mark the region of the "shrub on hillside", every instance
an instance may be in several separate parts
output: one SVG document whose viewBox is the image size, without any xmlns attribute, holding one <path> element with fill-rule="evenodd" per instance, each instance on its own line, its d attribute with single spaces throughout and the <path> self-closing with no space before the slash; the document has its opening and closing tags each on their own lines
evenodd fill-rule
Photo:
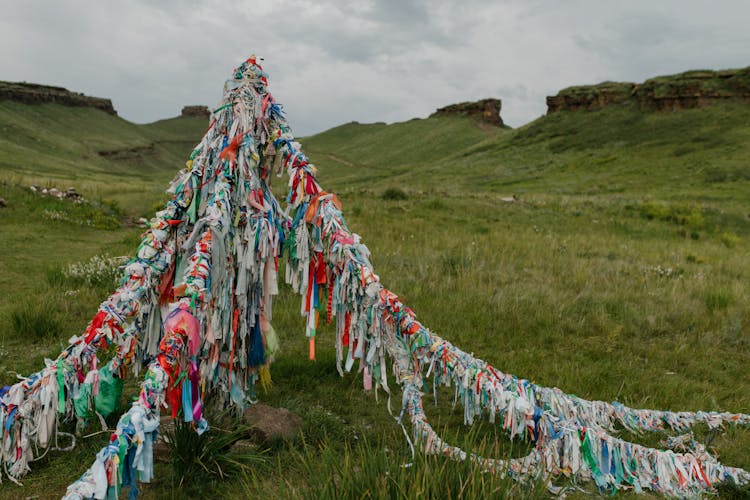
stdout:
<svg viewBox="0 0 750 500">
<path fill-rule="evenodd" d="M 447 208 L 447 206 L 444 201 L 438 198 L 433 198 L 428 201 L 424 203 L 425 208 L 427 208 L 433 210 L 441 210 Z"/>
<path fill-rule="evenodd" d="M 666 204 L 668 203 L 646 202 L 640 206 L 641 215 L 647 219 L 652 220 L 660 220 L 691 228 L 699 228 L 703 226 L 705 221 L 700 208 L 689 206 Z"/>
<path fill-rule="evenodd" d="M 404 200 L 408 199 L 408 195 L 400 188 L 388 188 L 382 193 L 381 198 L 384 200 L 393 201 Z"/>
<path fill-rule="evenodd" d="M 733 232 L 728 231 L 721 234 L 721 240 L 724 245 L 728 248 L 732 248 L 739 244 L 741 240 L 739 236 Z"/>
</svg>

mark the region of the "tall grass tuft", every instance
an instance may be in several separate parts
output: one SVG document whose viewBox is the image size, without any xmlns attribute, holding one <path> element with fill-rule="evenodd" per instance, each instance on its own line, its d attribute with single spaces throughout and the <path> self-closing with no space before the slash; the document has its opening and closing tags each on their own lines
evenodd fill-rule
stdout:
<svg viewBox="0 0 750 500">
<path fill-rule="evenodd" d="M 717 290 L 710 290 L 706 292 L 704 298 L 706 307 L 710 313 L 727 309 L 731 304 L 733 300 L 731 292 L 727 290 L 715 289 Z"/>
<path fill-rule="evenodd" d="M 61 287 L 65 284 L 68 279 L 66 275 L 65 271 L 61 266 L 57 265 L 47 265 L 44 269 L 44 274 L 47 284 L 53 287 Z"/>
<path fill-rule="evenodd" d="M 251 446 L 234 446 L 247 435 L 248 427 L 244 425 L 237 425 L 237 421 L 232 421 L 231 429 L 212 427 L 200 436 L 194 429 L 192 423 L 187 423 L 177 418 L 174 428 L 165 432 L 165 440 L 169 447 L 173 476 L 173 486 L 190 490 L 203 491 L 215 486 L 221 481 L 247 471 L 254 465 L 264 461 L 263 453 Z M 208 420 L 213 423 L 222 422 L 230 423 L 230 418 L 215 415 Z"/>
<path fill-rule="evenodd" d="M 471 257 L 467 254 L 456 251 L 454 251 L 441 256 L 441 267 L 445 273 L 451 276 L 457 276 L 470 269 L 472 264 Z"/>
<path fill-rule="evenodd" d="M 59 312 L 55 306 L 47 300 L 35 301 L 31 300 L 18 305 L 11 311 L 10 316 L 12 327 L 18 337 L 35 340 L 35 341 L 50 338 L 57 338 L 62 331 L 62 325 L 59 319 Z"/>
</svg>

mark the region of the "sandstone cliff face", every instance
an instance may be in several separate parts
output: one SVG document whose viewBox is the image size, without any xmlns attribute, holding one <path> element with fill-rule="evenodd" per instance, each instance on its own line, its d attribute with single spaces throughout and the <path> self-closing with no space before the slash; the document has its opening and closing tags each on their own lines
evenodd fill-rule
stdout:
<svg viewBox="0 0 750 500">
<path fill-rule="evenodd" d="M 447 106 L 439 109 L 429 117 L 440 116 L 468 116 L 479 120 L 480 122 L 500 127 L 504 126 L 503 122 L 500 116 L 501 106 L 501 99 L 490 98 L 472 102 L 464 102 Z"/>
<path fill-rule="evenodd" d="M 548 114 L 564 110 L 571 111 L 585 110 L 590 111 L 601 109 L 606 106 L 616 104 L 620 104 L 630 100 L 637 84 L 625 82 L 605 82 L 598 85 L 592 86 L 584 86 L 570 87 L 561 91 L 555 96 L 548 96 L 546 100 L 548 108 Z"/>
<path fill-rule="evenodd" d="M 182 117 L 195 117 L 208 119 L 210 115 L 210 109 L 206 106 L 196 105 L 192 105 L 183 107 L 181 114 Z"/>
<path fill-rule="evenodd" d="M 691 71 L 680 74 L 653 78 L 639 84 L 624 82 L 605 82 L 597 85 L 573 87 L 562 90 L 555 96 L 547 96 L 548 114 L 562 111 L 595 110 L 614 105 L 630 105 L 642 110 L 671 111 L 705 106 L 713 103 L 727 101 L 750 102 L 750 67 L 742 69 L 718 71 Z"/>
<path fill-rule="evenodd" d="M 23 82 L 4 82 L 0 81 L 0 100 L 9 100 L 27 104 L 55 103 L 67 106 L 80 107 L 90 107 L 99 109 L 113 115 L 117 114 L 112 104 L 111 100 L 107 99 L 87 96 L 81 93 L 72 92 L 62 87 L 49 86 Z"/>
</svg>

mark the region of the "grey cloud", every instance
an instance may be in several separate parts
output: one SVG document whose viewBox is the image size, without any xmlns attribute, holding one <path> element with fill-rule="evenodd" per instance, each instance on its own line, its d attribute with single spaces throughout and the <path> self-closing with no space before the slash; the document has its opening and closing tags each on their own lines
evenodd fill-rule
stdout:
<svg viewBox="0 0 750 500">
<path fill-rule="evenodd" d="M 437 3 L 429 4 L 413 1 L 385 0 L 363 6 L 346 2 L 325 2 L 320 9 L 299 9 L 301 15 L 290 21 L 305 42 L 318 47 L 331 57 L 347 61 L 372 62 L 380 58 L 420 49 L 427 45 L 434 45 L 442 47 L 453 47 L 463 44 L 466 27 L 459 19 L 454 19 L 451 26 L 446 27 L 435 18 L 441 7 Z"/>
<path fill-rule="evenodd" d="M 221 0 L 96 2 L 91 0 L 16 2 L 3 1 L 0 23 L 0 78 L 58 84 L 94 95 L 111 98 L 122 116 L 140 123 L 176 115 L 183 104 L 215 104 L 229 70 L 253 52 L 265 57 L 273 92 L 286 105 L 295 131 L 306 135 L 348 121 L 395 121 L 425 115 L 451 102 L 491 96 L 503 99 L 503 119 L 516 127 L 544 113 L 544 96 L 570 85 L 612 80 L 641 80 L 650 76 L 701 67 L 713 68 L 746 66 L 750 34 L 744 25 L 750 16 L 750 3 L 725 1 L 720 8 L 701 2 L 681 1 L 606 3 L 590 0 L 574 0 L 564 3 L 541 0 L 471 1 L 365 0 L 316 2 L 312 0 Z"/>
</svg>

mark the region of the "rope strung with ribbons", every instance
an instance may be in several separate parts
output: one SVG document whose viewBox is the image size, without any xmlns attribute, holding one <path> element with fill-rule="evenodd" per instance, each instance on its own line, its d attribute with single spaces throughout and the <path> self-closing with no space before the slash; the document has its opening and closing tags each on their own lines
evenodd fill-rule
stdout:
<svg viewBox="0 0 750 500">
<path fill-rule="evenodd" d="M 125 266 L 121 285 L 101 306 L 84 333 L 71 339 L 68 347 L 39 372 L 0 392 L 3 469 L 15 482 L 31 469 L 28 464 L 56 442 L 59 420 L 76 420 L 80 430 L 96 415 L 109 415 L 126 372 L 145 373 L 139 396 L 119 422 L 90 468 L 69 487 L 65 498 L 115 498 L 128 486 L 130 498 L 137 495 L 137 480 L 147 482 L 153 477 L 152 445 L 157 436 L 160 411 L 165 407 L 203 433 L 208 425 L 203 416 L 203 402 L 210 398 L 242 409 L 255 399 L 255 385 L 270 383 L 269 367 L 279 347 L 271 322 L 280 256 L 287 258 L 285 279 L 300 296 L 310 359 L 314 359 L 320 321 L 335 322 L 337 369 L 342 374 L 358 367 L 366 390 L 383 388 L 390 396 L 387 374 L 389 366 L 402 390 L 400 421 L 411 421 L 414 440 L 427 452 L 480 461 L 488 468 L 521 479 L 561 475 L 594 480 L 601 490 L 628 488 L 681 496 L 697 494 L 723 482 L 750 483 L 750 473 L 721 464 L 701 446 L 683 436 L 667 443 L 673 449 L 657 450 L 612 437 L 615 424 L 634 431 L 669 430 L 684 433 L 700 422 L 712 428 L 750 424 L 750 415 L 712 412 L 673 412 L 633 409 L 617 403 L 589 401 L 509 375 L 462 351 L 423 326 L 412 311 L 380 283 L 361 238 L 347 228 L 338 197 L 321 189 L 314 167 L 300 149 L 257 61 L 252 57 L 236 68 L 224 87 L 224 98 L 212 115 L 209 128 L 170 187 L 172 199 L 151 221 L 134 258 Z M 528 457 L 505 460 L 477 457 L 445 442 L 428 423 L 421 396 L 431 377 L 435 396 L 439 385 L 453 386 L 467 425 L 484 415 L 514 436 L 528 436 L 536 445 Z M 288 173 L 287 209 L 283 210 L 270 189 L 271 179 Z M 99 357 L 108 349 L 115 354 L 105 362 Z"/>
<path fill-rule="evenodd" d="M 650 448 L 614 437 L 610 434 L 617 423 L 632 431 L 687 431 L 700 422 L 715 430 L 725 424 L 750 425 L 750 415 L 713 412 L 675 412 L 629 408 L 619 403 L 586 400 L 503 373 L 485 362 L 457 348 L 422 325 L 411 310 L 381 284 L 369 261 L 369 253 L 358 236 L 348 231 L 337 199 L 321 189 L 316 180 L 314 167 L 287 141 L 288 155 L 297 161 L 289 169 L 291 191 L 288 199 L 293 221 L 291 233 L 302 237 L 287 239 L 296 245 L 289 253 L 287 278 L 303 297 L 303 313 L 308 319 L 308 336 L 313 340 L 319 318 L 316 297 L 327 297 L 327 319 L 336 318 L 338 366 L 350 370 L 355 360 L 359 360 L 366 390 L 370 386 L 372 377 L 387 390 L 386 359 L 392 363 L 394 373 L 403 390 L 402 418 L 408 415 L 412 423 L 415 437 L 428 453 L 438 453 L 462 460 L 469 458 L 482 462 L 488 469 L 509 473 L 519 479 L 561 474 L 594 480 L 601 490 L 631 488 L 637 492 L 647 489 L 674 496 L 693 495 L 727 481 L 739 484 L 750 483 L 750 472 L 722 465 L 699 444 L 691 440 L 685 453 Z M 526 435 L 537 444 L 527 457 L 509 460 L 495 460 L 471 455 L 443 441 L 428 423 L 422 404 L 422 391 L 429 376 L 433 378 L 433 393 L 442 384 L 455 387 L 457 399 L 464 405 L 464 424 L 471 425 L 475 418 L 486 414 L 492 423 L 497 419 L 511 437 Z"/>
<path fill-rule="evenodd" d="M 426 452 L 443 454 L 461 460 L 469 458 L 482 462 L 488 469 L 509 473 L 520 480 L 543 476 L 565 475 L 594 480 L 601 491 L 629 488 L 637 492 L 647 489 L 674 496 L 694 495 L 727 481 L 737 484 L 750 483 L 750 472 L 722 465 L 700 445 L 684 437 L 667 442 L 674 448 L 679 444 L 685 453 L 646 447 L 611 436 L 616 422 L 634 432 L 668 430 L 684 433 L 700 422 L 715 430 L 725 424 L 750 425 L 750 415 L 713 412 L 675 412 L 629 408 L 621 404 L 586 400 L 509 375 L 452 345 L 422 325 L 411 310 L 381 284 L 371 264 L 368 249 L 348 230 L 337 196 L 325 192 L 315 179 L 316 172 L 281 122 L 276 143 L 282 146 L 289 176 L 288 210 L 292 220 L 287 257 L 287 281 L 303 296 L 302 313 L 307 319 L 306 335 L 310 338 L 310 358 L 314 358 L 315 334 L 322 312 L 329 323 L 335 316 L 337 364 L 339 372 L 350 371 L 356 359 L 363 374 L 365 389 L 381 386 L 389 392 L 386 375 L 388 361 L 404 394 L 400 419 L 409 416 L 415 437 Z M 492 423 L 499 417 L 501 426 L 512 436 L 527 435 L 537 446 L 526 458 L 506 460 L 489 459 L 472 455 L 443 441 L 429 424 L 422 406 L 422 390 L 432 375 L 435 398 L 439 384 L 455 387 L 457 399 L 464 405 L 464 424 L 471 425 L 475 418 L 486 414 Z"/>
</svg>

